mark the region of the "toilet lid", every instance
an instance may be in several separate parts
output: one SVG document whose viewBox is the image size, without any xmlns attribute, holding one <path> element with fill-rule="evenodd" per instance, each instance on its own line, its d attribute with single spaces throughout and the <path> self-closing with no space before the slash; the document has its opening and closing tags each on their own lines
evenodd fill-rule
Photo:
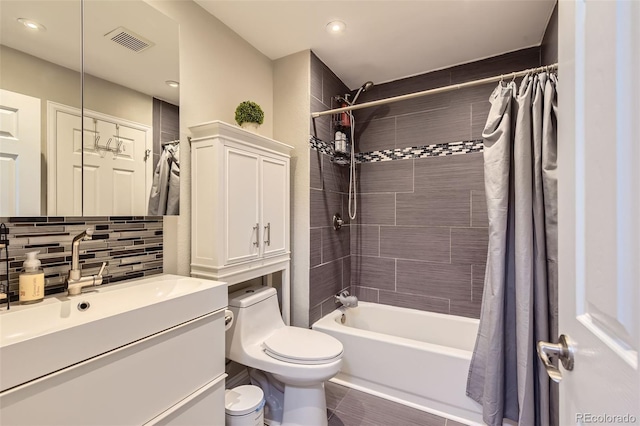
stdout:
<svg viewBox="0 0 640 426">
<path fill-rule="evenodd" d="M 341 356 L 343 351 L 343 346 L 341 342 L 333 337 L 317 331 L 295 327 L 282 327 L 270 336 L 264 342 L 265 353 L 272 357 L 287 362 L 301 364 L 322 364 L 332 362 Z"/>
</svg>

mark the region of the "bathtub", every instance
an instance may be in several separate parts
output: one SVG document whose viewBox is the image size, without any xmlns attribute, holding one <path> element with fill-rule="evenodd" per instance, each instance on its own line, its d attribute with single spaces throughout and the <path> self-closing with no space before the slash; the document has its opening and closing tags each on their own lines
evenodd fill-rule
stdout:
<svg viewBox="0 0 640 426">
<path fill-rule="evenodd" d="M 358 308 L 341 308 L 325 316 L 313 324 L 312 328 L 335 337 L 343 343 L 344 351 L 342 369 L 332 381 L 353 388 L 425 411 L 468 424 L 482 424 L 481 406 L 465 395 L 467 375 L 478 328 L 478 320 L 371 303 L 360 302 Z"/>
</svg>

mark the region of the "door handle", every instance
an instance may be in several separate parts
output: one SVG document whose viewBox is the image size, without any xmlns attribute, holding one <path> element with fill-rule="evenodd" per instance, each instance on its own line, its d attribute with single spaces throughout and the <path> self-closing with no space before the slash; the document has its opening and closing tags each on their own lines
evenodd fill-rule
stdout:
<svg viewBox="0 0 640 426">
<path fill-rule="evenodd" d="M 254 232 L 255 230 L 256 237 L 255 241 L 253 243 L 254 246 L 258 247 L 259 245 L 259 223 L 255 223 L 257 224 L 253 227 Z"/>
<path fill-rule="evenodd" d="M 266 245 L 270 246 L 270 223 L 269 223 L 264 227 L 267 232 L 267 237 L 266 242 L 265 240 Z"/>
<path fill-rule="evenodd" d="M 538 341 L 537 346 L 538 355 L 542 361 L 549 376 L 554 382 L 559 383 L 562 379 L 562 374 L 559 369 L 552 364 L 550 357 L 557 356 L 565 369 L 571 371 L 574 365 L 574 349 L 570 342 L 570 339 L 564 334 L 559 336 L 559 342 L 555 344 L 553 343 L 542 341 Z"/>
</svg>

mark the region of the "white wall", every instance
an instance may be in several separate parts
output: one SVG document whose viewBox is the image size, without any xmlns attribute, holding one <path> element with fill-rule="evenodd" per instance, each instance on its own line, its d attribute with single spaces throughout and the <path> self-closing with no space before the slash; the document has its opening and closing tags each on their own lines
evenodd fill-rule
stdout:
<svg viewBox="0 0 640 426">
<path fill-rule="evenodd" d="M 291 225 L 292 251 L 291 290 L 292 324 L 303 327 L 308 327 L 309 317 L 310 217 L 310 169 L 309 146 L 310 86 L 310 51 L 306 50 L 274 61 L 274 139 L 281 141 L 294 147 L 291 160 Z"/>
<path fill-rule="evenodd" d="M 189 127 L 205 121 L 220 120 L 234 124 L 235 107 L 242 101 L 251 100 L 260 104 L 265 113 L 265 121 L 258 133 L 273 138 L 273 63 L 238 35 L 191 0 L 145 0 L 150 4 L 180 24 L 180 117 L 181 139 L 181 178 L 180 215 L 178 219 L 165 222 L 165 233 L 175 236 L 175 246 L 164 245 L 165 272 L 188 275 L 190 271 L 191 193 L 191 176 L 190 151 L 187 139 Z"/>
</svg>

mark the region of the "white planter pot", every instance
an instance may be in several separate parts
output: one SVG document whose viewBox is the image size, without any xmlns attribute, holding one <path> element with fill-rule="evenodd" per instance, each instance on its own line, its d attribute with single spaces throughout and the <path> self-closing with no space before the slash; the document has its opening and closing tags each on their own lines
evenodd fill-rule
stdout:
<svg viewBox="0 0 640 426">
<path fill-rule="evenodd" d="M 246 130 L 250 131 L 256 134 L 259 127 L 259 124 L 252 122 L 245 122 L 241 124 L 241 127 Z"/>
</svg>

